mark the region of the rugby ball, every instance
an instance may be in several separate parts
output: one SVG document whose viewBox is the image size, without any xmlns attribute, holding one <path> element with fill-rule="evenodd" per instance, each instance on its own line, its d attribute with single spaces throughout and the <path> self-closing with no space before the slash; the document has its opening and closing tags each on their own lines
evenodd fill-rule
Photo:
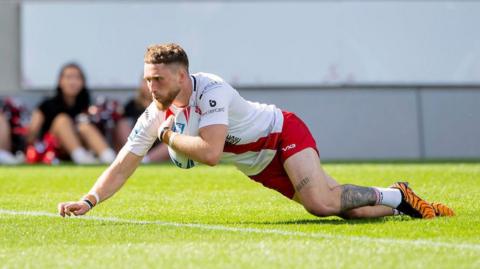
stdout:
<svg viewBox="0 0 480 269">
<path fill-rule="evenodd" d="M 182 134 L 192 136 L 198 136 L 198 129 L 200 117 L 200 112 L 193 107 L 188 106 L 187 108 L 177 110 L 167 114 L 174 114 L 174 122 L 172 128 L 173 131 Z M 168 147 L 168 151 L 170 158 L 175 165 L 180 168 L 185 169 L 189 169 L 195 166 L 195 161 L 190 159 L 182 153 L 177 152 L 170 147 Z"/>
</svg>

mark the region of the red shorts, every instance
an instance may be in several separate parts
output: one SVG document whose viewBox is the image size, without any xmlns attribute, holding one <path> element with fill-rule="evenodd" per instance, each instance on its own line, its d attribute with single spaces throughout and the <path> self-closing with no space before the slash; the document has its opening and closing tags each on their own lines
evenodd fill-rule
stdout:
<svg viewBox="0 0 480 269">
<path fill-rule="evenodd" d="M 284 162 L 291 156 L 307 148 L 313 148 L 318 152 L 315 140 L 304 122 L 292 112 L 282 111 L 284 118 L 282 130 L 278 143 L 277 151 L 273 159 L 267 167 L 263 171 L 256 175 L 249 177 L 252 179 L 264 185 L 265 187 L 273 189 L 279 192 L 288 198 L 292 199 L 295 193 L 294 188 L 283 166 Z"/>
</svg>

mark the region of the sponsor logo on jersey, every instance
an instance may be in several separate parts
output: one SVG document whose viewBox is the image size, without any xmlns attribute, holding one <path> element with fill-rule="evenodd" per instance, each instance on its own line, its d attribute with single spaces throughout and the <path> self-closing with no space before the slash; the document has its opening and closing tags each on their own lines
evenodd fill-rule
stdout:
<svg viewBox="0 0 480 269">
<path fill-rule="evenodd" d="M 226 138 L 226 143 L 234 145 L 238 144 L 241 140 L 241 138 L 228 134 Z"/>
<path fill-rule="evenodd" d="M 215 107 L 217 103 L 216 102 L 215 100 L 209 100 L 209 104 L 211 107 Z"/>
<path fill-rule="evenodd" d="M 225 108 L 223 107 L 221 108 L 216 108 L 208 110 L 202 114 L 203 115 L 201 116 L 206 115 L 217 112 L 224 112 L 225 110 Z"/>
<path fill-rule="evenodd" d="M 291 144 L 287 146 L 283 148 L 282 147 L 282 151 L 286 152 L 287 151 L 295 148 L 296 146 L 296 144 Z"/>
</svg>

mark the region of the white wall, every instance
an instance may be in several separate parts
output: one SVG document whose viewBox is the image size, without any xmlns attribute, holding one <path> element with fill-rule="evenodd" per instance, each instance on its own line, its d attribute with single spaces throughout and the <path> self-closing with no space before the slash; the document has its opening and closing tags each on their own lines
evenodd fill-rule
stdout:
<svg viewBox="0 0 480 269">
<path fill-rule="evenodd" d="M 310 128 L 318 144 L 322 158 L 327 159 L 395 159 L 480 158 L 480 89 L 466 88 L 445 89 L 423 88 L 367 89 L 354 87 L 349 89 L 297 89 L 245 90 L 240 93 L 248 99 L 277 104 L 281 108 L 293 111 L 302 117 Z"/>
<path fill-rule="evenodd" d="M 420 157 L 420 150 L 415 91 L 411 89 L 359 89 L 296 90 L 242 91 L 242 95 L 249 99 L 278 104 L 281 108 L 295 112 L 307 123 L 315 137 L 319 147 L 322 158 L 331 159 L 369 159 L 398 158 L 407 159 Z"/>
<path fill-rule="evenodd" d="M 452 158 L 450 157 L 465 158 L 480 157 L 480 88 L 475 89 L 433 89 L 423 90 L 421 97 L 423 105 L 423 125 L 425 137 L 425 157 L 430 158 Z"/>
<path fill-rule="evenodd" d="M 93 87 L 134 87 L 142 69 L 143 54 L 148 43 L 179 42 L 185 47 L 190 56 L 192 71 L 215 72 L 236 85 L 308 85 L 343 84 L 440 84 L 445 83 L 480 84 L 480 2 L 470 1 L 293 1 L 135 1 L 115 2 L 111 1 L 29 2 L 22 3 L 22 49 L 23 85 L 27 88 L 50 88 L 61 64 L 74 59 L 84 65 Z"/>
</svg>

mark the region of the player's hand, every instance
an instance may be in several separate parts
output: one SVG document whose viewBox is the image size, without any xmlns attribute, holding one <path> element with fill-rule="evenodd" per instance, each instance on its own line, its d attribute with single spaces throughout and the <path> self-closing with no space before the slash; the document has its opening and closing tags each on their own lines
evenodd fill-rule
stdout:
<svg viewBox="0 0 480 269">
<path fill-rule="evenodd" d="M 162 143 L 163 140 L 163 137 L 162 137 L 164 133 L 164 130 L 169 129 L 171 129 L 173 125 L 174 121 L 174 117 L 175 116 L 171 115 L 166 119 L 165 119 L 159 127 L 158 130 L 157 135 L 159 139 Z"/>
<path fill-rule="evenodd" d="M 82 201 L 77 201 L 79 202 L 68 202 L 60 203 L 58 204 L 58 208 L 59 214 L 63 217 L 65 217 L 65 215 L 70 216 L 73 214 L 75 216 L 83 215 L 87 213 L 90 209 L 90 208 L 87 204 Z"/>
</svg>

